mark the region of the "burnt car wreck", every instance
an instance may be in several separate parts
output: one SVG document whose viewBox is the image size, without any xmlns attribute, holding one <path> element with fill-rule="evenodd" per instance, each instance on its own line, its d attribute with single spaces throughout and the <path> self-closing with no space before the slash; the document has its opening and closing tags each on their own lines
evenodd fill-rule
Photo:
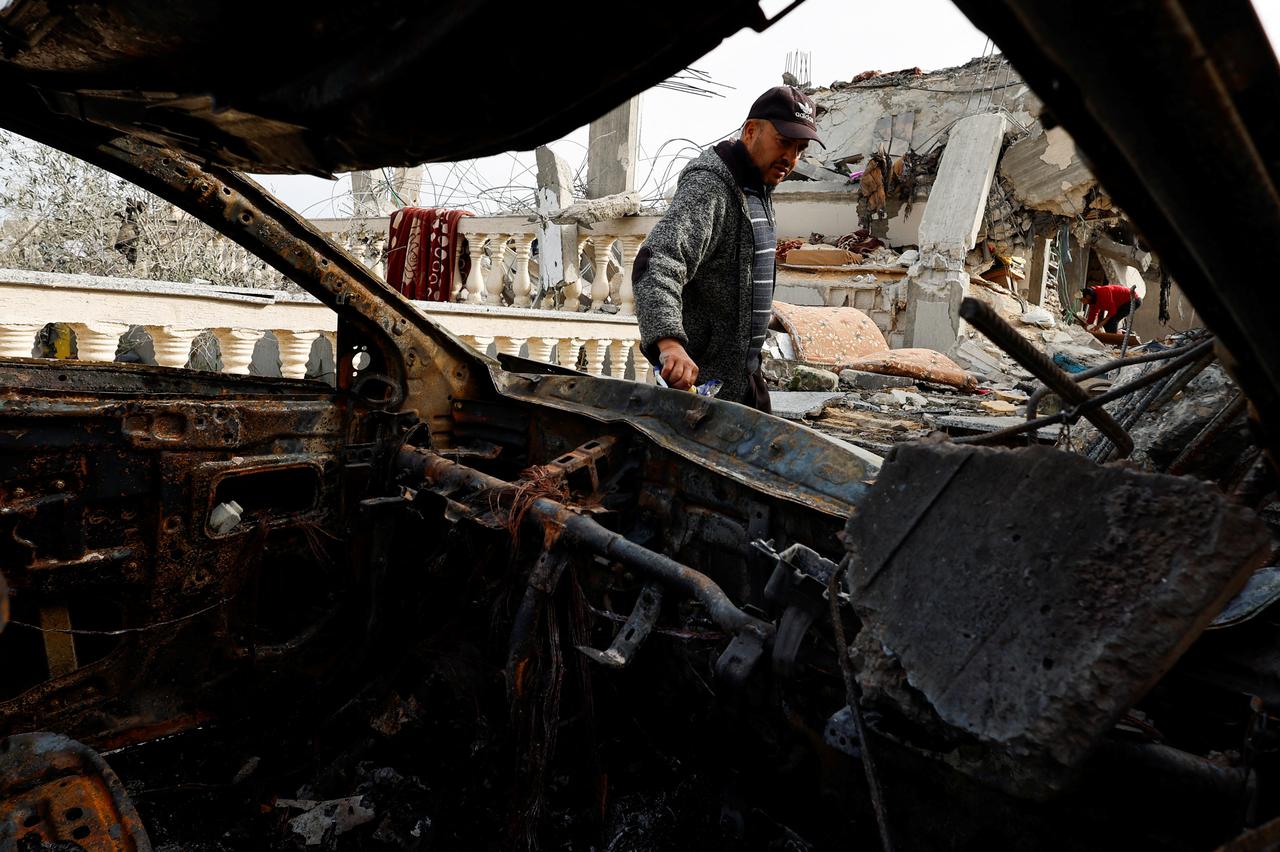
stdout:
<svg viewBox="0 0 1280 852">
<path fill-rule="evenodd" d="M 63 6 L 21 0 L 0 10 L 0 125 L 100 166 L 169 201 L 250 249 L 338 314 L 338 385 L 73 360 L 0 359 L 0 639 L 0 849 L 529 848 L 949 848 L 1273 848 L 1280 840 L 1280 639 L 1276 617 L 1274 454 L 1280 429 L 1280 356 L 1252 259 L 1232 245 L 1196 238 L 1229 214 L 1237 245 L 1268 246 L 1280 238 L 1276 114 L 1280 69 L 1248 2 L 1063 4 L 958 2 L 1006 51 L 1175 275 L 1212 330 L 1159 353 L 1124 356 L 1094 373 L 1142 364 L 1146 370 L 1093 397 L 975 301 L 961 315 L 1042 383 L 1022 429 L 953 441 L 942 435 L 896 448 L 882 464 L 842 443 L 741 405 L 474 351 L 236 170 L 322 172 L 472 155 L 547 139 L 681 67 L 742 25 L 768 26 L 753 4 L 720 6 L 638 67 L 620 53 L 563 113 L 507 131 L 381 134 L 400 117 L 391 103 L 486 3 L 441 23 L 405 19 L 432 35 L 417 46 L 358 50 L 337 65 L 292 66 L 292 53 L 264 48 L 297 28 L 285 13 L 267 12 L 249 47 L 272 57 L 259 68 L 229 68 L 221 9 L 145 15 L 131 2 Z M 1180 452 L 1155 472 L 1035 445 L 1026 433 L 1049 421 L 1090 423 L 1123 461 L 1144 411 L 1173 397 L 1217 358 L 1242 392 L 1203 417 Z M 1212 166 L 1234 193 L 1230 212 L 1210 208 L 1182 176 L 1188 165 Z M 321 43 L 357 26 L 345 6 L 323 4 L 314 35 Z M 1113 82 L 1133 79 L 1154 110 L 1187 117 L 1157 129 Z M 1247 446 L 1213 452 L 1247 410 Z M 1104 28 L 1130 48 L 1099 53 L 1090 34 Z M 1037 417 L 1045 392 L 1063 404 Z"/>
</svg>

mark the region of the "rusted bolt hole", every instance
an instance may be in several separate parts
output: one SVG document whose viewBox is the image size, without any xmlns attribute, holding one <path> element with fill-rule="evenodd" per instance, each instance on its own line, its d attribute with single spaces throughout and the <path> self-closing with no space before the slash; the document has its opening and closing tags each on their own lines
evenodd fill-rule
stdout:
<svg viewBox="0 0 1280 852">
<path fill-rule="evenodd" d="M 231 195 L 232 191 L 230 187 L 223 187 L 222 192 L 226 195 Z"/>
<path fill-rule="evenodd" d="M 204 417 L 196 417 L 195 422 L 197 428 L 204 428 L 207 422 Z"/>
<path fill-rule="evenodd" d="M 63 382 L 67 381 L 67 376 L 64 374 L 58 376 L 58 380 Z"/>
<path fill-rule="evenodd" d="M 174 532 L 181 528 L 182 523 L 180 519 L 176 517 L 169 517 L 164 522 L 163 526 L 166 532 Z"/>
<path fill-rule="evenodd" d="M 252 215 L 246 212 L 241 214 L 240 218 L 243 223 L 250 223 L 252 220 Z"/>
<path fill-rule="evenodd" d="M 215 420 L 220 423 L 225 421 L 228 417 L 228 413 L 224 410 L 218 410 L 214 412 L 213 416 Z"/>
<path fill-rule="evenodd" d="M 33 812 L 23 821 L 23 826 L 27 828 L 31 828 L 37 825 L 41 822 L 41 817 L 38 812 Z"/>
<path fill-rule="evenodd" d="M 64 812 L 64 818 L 69 822 L 74 822 L 80 820 L 84 814 L 82 809 L 78 807 L 73 807 Z"/>
<path fill-rule="evenodd" d="M 72 831 L 72 838 L 78 840 L 82 840 L 88 837 L 91 833 L 91 830 L 88 826 L 82 825 Z"/>
</svg>

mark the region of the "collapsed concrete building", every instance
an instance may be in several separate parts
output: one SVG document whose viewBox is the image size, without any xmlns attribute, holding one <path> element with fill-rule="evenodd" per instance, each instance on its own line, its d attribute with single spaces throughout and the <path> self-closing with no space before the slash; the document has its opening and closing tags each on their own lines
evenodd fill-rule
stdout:
<svg viewBox="0 0 1280 852">
<path fill-rule="evenodd" d="M 1055 313 L 1070 311 L 1075 294 L 1087 283 L 1120 283 L 1134 287 L 1146 304 L 1134 319 L 1134 332 L 1146 340 L 1202 325 L 1193 309 L 1091 171 L 1066 130 L 1053 124 L 1039 99 L 1003 57 L 997 54 L 939 71 L 866 72 L 847 82 L 810 90 L 818 106 L 818 125 L 828 147 L 816 150 L 776 192 L 780 236 L 808 239 L 849 234 L 863 227 L 891 248 L 918 250 L 908 272 L 851 267 L 842 274 L 782 269 L 779 299 L 805 304 L 821 303 L 812 286 L 812 276 L 820 273 L 825 287 L 837 289 L 870 272 L 881 292 L 866 293 L 856 307 L 875 310 L 877 322 L 896 345 L 951 351 L 966 331 L 957 312 L 971 277 L 990 268 L 996 255 L 1015 258 L 1016 293 L 1033 306 L 1049 305 Z"/>
</svg>

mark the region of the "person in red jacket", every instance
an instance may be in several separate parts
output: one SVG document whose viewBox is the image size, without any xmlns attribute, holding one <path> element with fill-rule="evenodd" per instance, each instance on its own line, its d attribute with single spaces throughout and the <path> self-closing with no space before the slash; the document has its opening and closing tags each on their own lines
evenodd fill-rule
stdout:
<svg viewBox="0 0 1280 852">
<path fill-rule="evenodd" d="M 1119 331 L 1119 322 L 1141 306 L 1141 299 L 1126 286 L 1114 284 L 1084 288 L 1081 297 L 1084 304 L 1089 307 L 1085 325 L 1090 330 L 1097 330 L 1099 324 L 1105 332 L 1114 333 Z"/>
</svg>

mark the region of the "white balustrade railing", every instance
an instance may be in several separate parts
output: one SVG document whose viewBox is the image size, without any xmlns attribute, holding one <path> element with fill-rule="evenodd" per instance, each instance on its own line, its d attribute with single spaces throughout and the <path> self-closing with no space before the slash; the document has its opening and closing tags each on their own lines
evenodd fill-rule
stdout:
<svg viewBox="0 0 1280 852">
<path fill-rule="evenodd" d="M 569 312 L 611 312 L 633 317 L 635 311 L 632 272 L 638 249 L 659 217 L 639 216 L 607 220 L 579 230 L 578 268 L 590 268 L 589 278 L 567 283 L 558 294 L 538 293 L 534 244 L 540 228 L 537 219 L 526 216 L 464 217 L 458 223 L 458 233 L 467 239 L 467 252 L 459 252 L 450 301 L 476 305 L 550 308 L 558 299 L 558 310 Z M 385 254 L 389 220 L 385 218 L 315 219 L 310 221 L 379 275 L 385 276 Z M 469 272 L 462 276 L 462 258 L 469 260 Z M 590 304 L 581 303 L 585 295 Z"/>
<path fill-rule="evenodd" d="M 41 331 L 50 323 L 65 323 L 74 331 L 76 355 L 81 361 L 116 361 L 123 336 L 140 326 L 151 339 L 156 365 L 183 368 L 213 361 L 193 357 L 193 344 L 207 332 L 216 340 L 223 372 L 305 378 L 317 339 L 325 339 L 331 364 L 336 344 L 336 314 L 310 296 L 280 291 L 0 269 L 0 357 L 34 357 Z M 649 381 L 650 367 L 639 351 L 636 318 L 620 314 L 560 312 L 485 304 L 414 302 L 419 309 L 479 350 L 516 355 L 582 369 L 591 374 Z M 269 332 L 276 339 L 279 363 L 264 365 L 259 344 Z"/>
</svg>

